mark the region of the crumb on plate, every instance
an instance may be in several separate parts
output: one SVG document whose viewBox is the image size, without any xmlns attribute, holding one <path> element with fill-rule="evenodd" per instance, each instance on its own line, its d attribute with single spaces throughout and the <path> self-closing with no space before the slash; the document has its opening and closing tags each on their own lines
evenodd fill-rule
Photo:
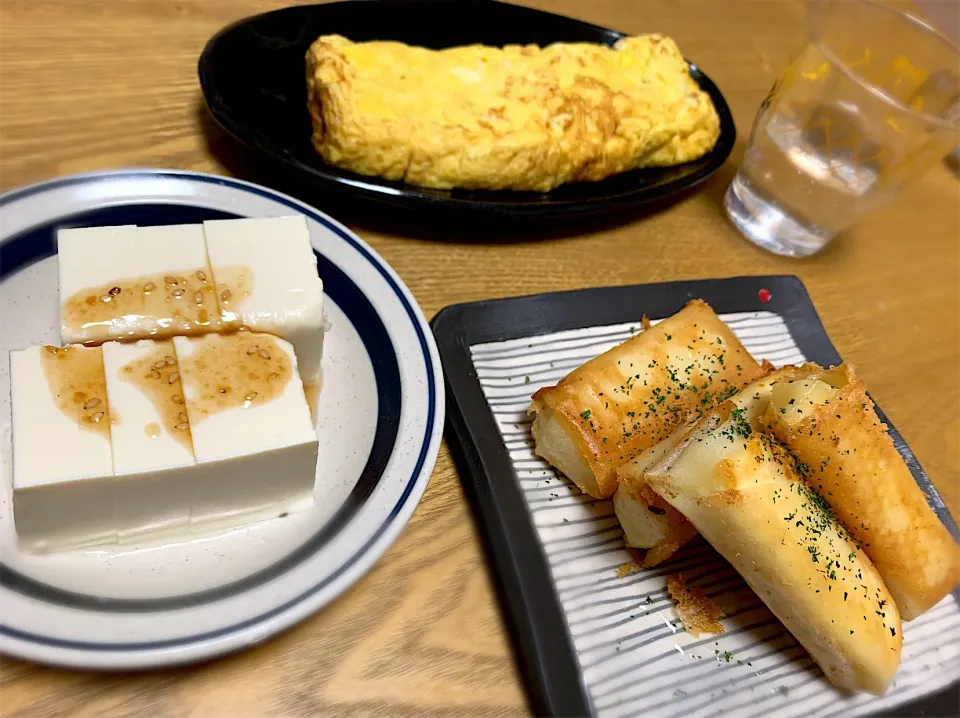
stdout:
<svg viewBox="0 0 960 718">
<path fill-rule="evenodd" d="M 718 620 L 726 614 L 699 588 L 687 588 L 682 574 L 674 574 L 669 577 L 667 583 L 667 590 L 676 607 L 677 613 L 686 631 L 695 637 L 704 633 L 717 634 L 724 634 L 724 629 Z"/>
</svg>

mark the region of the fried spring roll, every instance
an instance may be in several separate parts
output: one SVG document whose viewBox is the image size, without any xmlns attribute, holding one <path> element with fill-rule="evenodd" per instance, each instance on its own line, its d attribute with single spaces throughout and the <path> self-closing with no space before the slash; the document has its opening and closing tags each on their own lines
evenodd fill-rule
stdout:
<svg viewBox="0 0 960 718">
<path fill-rule="evenodd" d="M 848 365 L 826 370 L 807 364 L 803 376 L 774 385 L 766 420 L 773 432 L 801 462 L 808 482 L 822 494 L 836 515 L 862 545 L 894 597 L 903 620 L 912 620 L 942 600 L 960 581 L 960 548 L 927 502 L 882 423 L 878 419 L 861 382 Z"/>
<path fill-rule="evenodd" d="M 625 535 L 626 546 L 645 551 L 641 566 L 652 567 L 664 561 L 696 536 L 697 532 L 684 516 L 661 498 L 646 484 L 645 473 L 677 446 L 683 435 L 696 422 L 692 422 L 652 447 L 643 451 L 633 459 L 620 467 L 617 472 L 619 484 L 613 500 L 615 511 Z M 778 376 L 793 376 L 789 367 L 780 370 Z M 769 372 L 774 369 L 765 362 L 764 371 Z"/>
<path fill-rule="evenodd" d="M 535 417 L 532 427 L 536 452 L 577 484 L 583 492 L 596 498 L 609 498 L 617 488 L 616 468 L 640 452 L 667 437 L 692 415 L 704 412 L 761 375 L 764 371 L 705 302 L 693 299 L 683 310 L 572 371 L 555 386 L 543 388 L 533 395 L 530 411 Z"/>
<path fill-rule="evenodd" d="M 683 436 L 685 429 L 681 428 L 662 441 L 647 449 L 617 470 L 619 485 L 613 497 L 614 508 L 625 537 L 625 544 L 629 547 L 645 551 L 642 565 L 647 568 L 661 563 L 696 536 L 697 532 L 685 517 L 659 496 L 647 484 L 643 474 L 674 449 Z"/>
<path fill-rule="evenodd" d="M 703 417 L 645 477 L 650 486 L 691 522 L 705 539 L 735 567 L 749 585 L 809 653 L 833 684 L 841 688 L 883 694 L 898 667 L 901 649 L 901 625 L 897 607 L 871 562 L 833 515 L 823 498 L 802 480 L 794 468 L 795 460 L 775 438 L 761 431 L 761 419 L 768 406 L 771 381 L 765 378 Z"/>
</svg>

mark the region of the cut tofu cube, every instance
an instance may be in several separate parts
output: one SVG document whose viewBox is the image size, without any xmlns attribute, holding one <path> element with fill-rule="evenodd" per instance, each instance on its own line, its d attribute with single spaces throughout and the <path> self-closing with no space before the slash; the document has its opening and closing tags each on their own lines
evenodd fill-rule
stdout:
<svg viewBox="0 0 960 718">
<path fill-rule="evenodd" d="M 113 464 L 116 477 L 114 492 L 116 526 L 120 543 L 179 533 L 189 533 L 192 483 L 197 477 L 189 427 L 172 340 L 160 341 L 142 340 L 132 344 L 109 342 L 102 346 L 107 395 L 111 413 L 116 419 L 111 432 Z"/>
<path fill-rule="evenodd" d="M 325 324 L 323 309 L 323 285 L 318 274 L 316 257 L 311 246 L 309 231 L 304 216 L 289 217 L 206 221 L 204 225 L 209 260 L 216 282 L 223 318 L 226 322 L 243 325 L 254 331 L 272 333 L 289 341 L 294 346 L 303 382 L 311 384 L 319 381 Z"/>
<path fill-rule="evenodd" d="M 23 548 L 37 552 L 67 550 L 107 544 L 148 541 L 225 529 L 311 507 L 318 445 L 292 345 L 276 337 L 242 330 L 234 333 L 131 343 L 106 342 L 100 347 L 36 347 L 11 353 L 15 524 Z"/>
<path fill-rule="evenodd" d="M 39 552 L 80 548 L 116 540 L 112 486 L 113 467 L 110 438 L 110 423 L 101 349 L 76 346 L 65 348 L 36 346 L 10 353 L 13 444 L 14 520 L 21 544 L 26 550 Z"/>
<path fill-rule="evenodd" d="M 130 225 L 109 227 L 66 229 L 58 231 L 58 256 L 61 311 L 61 336 L 64 343 L 99 343 L 106 340 L 128 338 L 140 336 L 140 319 L 143 313 L 143 293 L 136 290 L 140 274 L 137 250 L 137 227 Z"/>
<path fill-rule="evenodd" d="M 207 257 L 202 225 L 180 225 L 139 228 L 131 226 L 63 230 L 58 234 L 61 299 L 61 338 L 64 343 L 98 343 L 113 339 L 163 338 L 178 334 L 196 334 L 221 329 L 219 308 Z"/>
<path fill-rule="evenodd" d="M 196 335 L 240 327 L 276 334 L 292 343 L 297 353 L 301 376 L 312 396 L 319 389 L 324 332 L 323 291 L 305 217 L 294 217 L 208 221 L 203 224 L 145 227 L 124 226 L 61 230 L 58 234 L 61 306 L 61 338 L 64 343 L 98 344 L 111 340 L 162 339 L 177 335 Z"/>
<path fill-rule="evenodd" d="M 198 334 L 221 329 L 220 314 L 212 275 L 208 262 L 202 225 L 137 227 L 137 246 L 140 274 L 143 280 L 144 314 L 140 337 L 162 338 L 180 334 Z"/>
<path fill-rule="evenodd" d="M 194 483 L 191 523 L 195 531 L 222 528 L 310 507 L 316 471 L 318 442 L 298 371 L 296 355 L 290 343 L 270 335 L 243 331 L 230 334 L 209 334 L 198 338 L 175 337 L 174 341 L 191 431 L 194 453 L 201 474 Z"/>
</svg>

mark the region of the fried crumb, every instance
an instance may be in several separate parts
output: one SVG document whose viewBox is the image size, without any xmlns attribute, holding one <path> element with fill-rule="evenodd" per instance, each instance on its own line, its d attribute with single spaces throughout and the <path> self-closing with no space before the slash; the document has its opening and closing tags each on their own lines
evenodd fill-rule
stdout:
<svg viewBox="0 0 960 718">
<path fill-rule="evenodd" d="M 642 564 L 636 561 L 630 561 L 620 565 L 617 569 L 617 577 L 620 579 L 637 572 L 645 568 Z"/>
<path fill-rule="evenodd" d="M 642 570 L 653 568 L 669 558 L 682 546 L 676 542 L 665 542 L 646 550 L 627 547 L 627 551 L 632 555 L 633 559 L 617 567 L 617 577 L 622 578 Z"/>
<path fill-rule="evenodd" d="M 617 578 L 623 578 L 648 567 L 645 563 L 645 551 L 631 547 L 626 547 L 627 552 L 632 556 L 632 560 L 625 563 L 617 568 Z"/>
<path fill-rule="evenodd" d="M 667 583 L 667 591 L 676 606 L 677 613 L 686 631 L 695 637 L 704 633 L 717 634 L 724 634 L 724 628 L 717 620 L 726 614 L 699 588 L 687 588 L 682 574 L 674 574 L 669 577 Z"/>
<path fill-rule="evenodd" d="M 651 568 L 656 566 L 665 561 L 675 554 L 680 549 L 681 544 L 675 541 L 664 541 L 646 551 L 642 562 L 644 568 Z"/>
<path fill-rule="evenodd" d="M 642 315 L 640 322 L 643 330 L 647 330 L 651 328 L 652 324 L 646 315 Z"/>
</svg>

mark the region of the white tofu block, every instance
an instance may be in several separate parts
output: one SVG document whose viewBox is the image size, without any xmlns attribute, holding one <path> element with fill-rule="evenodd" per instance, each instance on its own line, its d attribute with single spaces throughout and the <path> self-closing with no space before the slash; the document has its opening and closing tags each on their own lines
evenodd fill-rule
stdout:
<svg viewBox="0 0 960 718">
<path fill-rule="evenodd" d="M 162 536 L 189 533 L 192 484 L 196 479 L 196 464 L 193 453 L 172 340 L 160 341 L 143 340 L 132 344 L 106 343 L 102 346 L 108 399 L 111 412 L 120 419 L 112 425 L 111 438 L 114 471 L 116 476 L 114 488 L 115 514 L 119 542 L 126 543 L 143 539 L 153 540 Z"/>
<path fill-rule="evenodd" d="M 136 245 L 137 228 L 133 225 L 62 229 L 57 234 L 61 297 L 71 295 L 90 287 L 105 285 L 117 279 L 138 277 L 139 273 Z"/>
<path fill-rule="evenodd" d="M 61 293 L 61 338 L 64 343 L 95 343 L 115 339 L 165 338 L 177 334 L 197 334 L 221 329 L 220 313 L 211 272 L 208 264 L 202 224 L 138 228 L 133 226 L 64 230 L 58 234 Z"/>
<path fill-rule="evenodd" d="M 142 227 L 136 227 L 139 274 L 148 275 L 177 275 L 193 273 L 198 270 L 207 270 L 208 266 L 204 234 L 202 225 L 177 225 Z"/>
<path fill-rule="evenodd" d="M 137 336 L 139 318 L 143 311 L 142 296 L 134 292 L 128 292 L 117 297 L 108 294 L 109 290 L 118 283 L 128 283 L 137 279 L 140 274 L 137 251 L 137 230 L 134 225 L 59 230 L 57 235 L 61 316 L 61 336 L 64 343 L 96 342 Z"/>
<path fill-rule="evenodd" d="M 27 550 L 40 552 L 84 547 L 116 540 L 112 491 L 113 466 L 110 443 L 110 420 L 107 406 L 101 350 L 97 348 L 71 347 L 64 349 L 36 346 L 10 353 L 13 451 L 14 521 L 21 545 Z"/>
<path fill-rule="evenodd" d="M 209 267 L 202 224 L 143 227 L 137 227 L 137 246 L 139 271 L 149 292 L 144 290 L 144 317 L 138 337 L 164 338 L 178 334 L 195 334 L 222 329 L 212 273 Z"/>
<path fill-rule="evenodd" d="M 246 331 L 131 343 L 106 342 L 100 347 L 36 347 L 11 353 L 15 524 L 22 546 L 29 551 L 59 551 L 105 544 L 151 541 L 165 537 L 184 538 L 308 508 L 312 503 L 318 445 L 291 344 L 274 336 Z"/>
<path fill-rule="evenodd" d="M 224 320 L 241 324 L 255 331 L 269 332 L 285 339 L 293 345 L 304 383 L 312 384 L 319 381 L 325 324 L 323 309 L 323 284 L 318 275 L 316 258 L 310 243 L 309 229 L 303 216 L 289 217 L 206 221 L 204 225 L 208 255 L 220 298 L 227 289 L 229 300 L 220 302 Z M 242 274 L 244 281 L 237 281 Z"/>
<path fill-rule="evenodd" d="M 200 475 L 194 483 L 191 520 L 194 531 L 222 528 L 310 507 L 316 472 L 318 445 L 292 345 L 279 338 L 253 332 L 239 332 L 231 334 L 211 334 L 196 338 L 174 337 L 196 458 Z"/>
</svg>

